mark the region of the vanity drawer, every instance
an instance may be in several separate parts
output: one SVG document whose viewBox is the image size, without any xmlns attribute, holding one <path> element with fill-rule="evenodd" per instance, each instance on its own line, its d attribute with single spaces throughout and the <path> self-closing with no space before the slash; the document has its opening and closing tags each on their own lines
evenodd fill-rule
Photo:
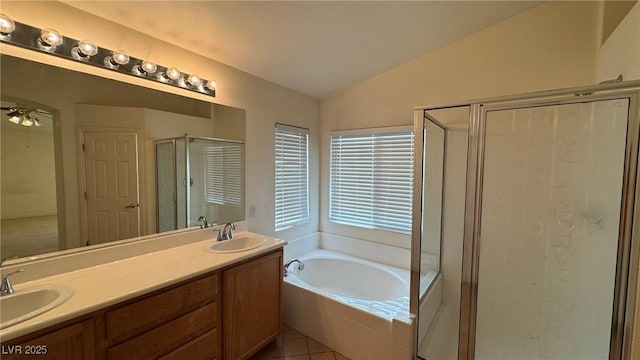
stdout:
<svg viewBox="0 0 640 360">
<path fill-rule="evenodd" d="M 219 339 L 218 332 L 216 329 L 208 332 L 193 340 L 173 351 L 159 358 L 159 360 L 182 360 L 186 359 L 193 360 L 209 360 L 216 359 L 218 355 L 217 352 Z"/>
<path fill-rule="evenodd" d="M 217 322 L 218 312 L 217 303 L 215 302 L 206 305 L 200 308 L 118 345 L 112 347 L 107 350 L 107 359 L 111 360 L 122 359 L 134 359 L 138 360 L 147 359 L 155 359 L 185 345 L 189 345 L 191 339 L 198 338 L 202 335 L 209 332 L 214 332 Z M 204 344 L 201 342 L 193 346 L 201 349 L 210 345 L 209 351 L 216 352 L 217 348 L 217 342 L 211 342 Z"/>
<path fill-rule="evenodd" d="M 193 310 L 217 299 L 218 291 L 218 274 L 216 274 L 197 280 L 188 283 L 160 293 L 106 312 L 105 317 L 105 334 L 110 343 L 115 343 L 129 338 Z"/>
</svg>

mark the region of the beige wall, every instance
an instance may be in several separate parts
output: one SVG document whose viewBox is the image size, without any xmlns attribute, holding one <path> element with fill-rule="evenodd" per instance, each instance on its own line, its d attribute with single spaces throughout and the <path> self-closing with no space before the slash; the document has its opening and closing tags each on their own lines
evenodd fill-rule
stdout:
<svg viewBox="0 0 640 360">
<path fill-rule="evenodd" d="M 220 63 L 186 51 L 176 46 L 131 30 L 118 24 L 85 13 L 57 2 L 3 2 L 1 11 L 16 20 L 41 28 L 51 27 L 70 37 L 81 39 L 87 38 L 106 48 L 126 50 L 130 55 L 140 58 L 148 58 L 162 65 L 175 66 L 186 72 L 196 72 L 205 78 L 215 79 L 218 85 L 217 95 L 215 99 L 187 91 L 100 69 L 5 45 L 0 46 L 2 52 L 98 75 L 138 85 L 245 109 L 246 113 L 246 196 L 247 212 L 250 206 L 255 208 L 255 216 L 248 218 L 250 230 L 274 236 L 274 128 L 276 122 L 311 128 L 310 147 L 310 189 L 318 189 L 318 166 L 319 100 L 261 79 Z M 284 237 L 294 237 L 317 230 L 317 218 L 318 201 L 317 192 L 312 191 L 310 200 L 311 220 L 309 224 L 278 235 Z"/>
<path fill-rule="evenodd" d="M 367 231 L 331 223 L 327 220 L 328 204 L 328 143 L 331 130 L 411 124 L 413 117 L 412 109 L 417 105 L 450 103 L 470 99 L 581 85 L 593 84 L 595 61 L 597 3 L 585 2 L 552 2 L 537 7 L 392 70 L 360 83 L 324 99 L 321 104 L 321 217 L 320 230 L 405 247 L 409 246 L 408 238 L 386 233 Z"/>
<path fill-rule="evenodd" d="M 217 106 L 212 109 L 211 118 L 214 119 L 213 137 L 219 138 L 244 141 L 245 135 L 245 113 L 237 108 Z"/>
<path fill-rule="evenodd" d="M 601 44 L 608 40 L 608 38 L 614 31 L 623 18 L 625 18 L 628 13 L 636 4 L 636 0 L 608 0 L 600 2 L 600 13 L 601 39 L 598 44 Z"/>
<path fill-rule="evenodd" d="M 53 135 L 50 122 L 44 131 L 39 128 L 27 127 L 11 124 L 4 125 L 1 130 L 2 160 L 1 167 L 2 181 L 0 185 L 2 203 L 0 213 L 1 219 L 8 219 L 47 215 L 53 215 L 57 214 L 56 196 Z"/>
<path fill-rule="evenodd" d="M 636 2 L 635 6 L 628 13 L 621 21 L 598 50 L 597 55 L 596 80 L 598 82 L 613 79 L 622 74 L 624 80 L 636 80 L 640 79 L 640 2 Z"/>
</svg>

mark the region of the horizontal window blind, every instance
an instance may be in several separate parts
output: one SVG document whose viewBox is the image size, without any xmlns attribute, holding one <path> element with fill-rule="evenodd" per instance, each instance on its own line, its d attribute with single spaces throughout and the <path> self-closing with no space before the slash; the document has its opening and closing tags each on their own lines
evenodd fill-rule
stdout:
<svg viewBox="0 0 640 360">
<path fill-rule="evenodd" d="M 308 172 L 308 142 L 309 130 L 285 125 L 277 124 L 275 132 L 275 231 L 281 230 L 289 227 L 308 223 L 309 217 Z"/>
<path fill-rule="evenodd" d="M 395 127 L 387 129 L 373 129 L 332 133 L 330 148 L 330 198 L 329 221 L 368 228 L 391 230 L 404 233 L 411 233 L 412 213 L 413 162 L 414 139 L 411 127 Z"/>
<path fill-rule="evenodd" d="M 205 197 L 208 202 L 216 204 L 225 204 L 240 205 L 242 201 L 242 149 L 240 144 L 226 144 L 225 145 L 209 146 L 204 148 L 205 180 Z"/>
</svg>

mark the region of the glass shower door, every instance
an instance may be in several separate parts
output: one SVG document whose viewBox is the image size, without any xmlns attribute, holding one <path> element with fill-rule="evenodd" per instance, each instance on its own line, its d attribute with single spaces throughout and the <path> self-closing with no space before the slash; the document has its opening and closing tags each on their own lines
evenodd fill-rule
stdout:
<svg viewBox="0 0 640 360">
<path fill-rule="evenodd" d="M 599 101 L 567 103 L 558 105 L 519 107 L 495 107 L 487 110 L 484 123 L 484 154 L 480 164 L 480 205 L 478 246 L 477 301 L 475 325 L 475 359 L 609 359 L 612 328 L 612 315 L 621 223 L 629 99 L 612 99 Z"/>
<path fill-rule="evenodd" d="M 464 221 L 468 128 L 470 112 L 469 105 L 424 110 L 419 116 L 423 117 L 423 134 L 421 223 L 419 237 L 419 272 L 420 276 L 417 313 L 416 350 L 418 358 L 430 360 L 453 360 L 458 358 L 458 343 L 462 260 L 461 256 L 464 233 L 463 228 Z"/>
<path fill-rule="evenodd" d="M 156 142 L 155 146 L 156 172 L 156 188 L 157 192 L 156 196 L 157 202 L 157 232 L 163 232 L 177 229 L 177 215 L 176 198 L 177 182 L 175 154 L 175 140 L 166 141 Z"/>
</svg>

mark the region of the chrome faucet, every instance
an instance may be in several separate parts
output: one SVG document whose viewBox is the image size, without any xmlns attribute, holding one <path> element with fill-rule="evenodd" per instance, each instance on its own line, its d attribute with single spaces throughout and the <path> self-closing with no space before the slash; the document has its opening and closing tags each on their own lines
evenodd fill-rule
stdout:
<svg viewBox="0 0 640 360">
<path fill-rule="evenodd" d="M 298 264 L 297 269 L 299 270 L 303 270 L 304 268 L 305 267 L 303 262 L 298 259 L 296 259 L 294 258 L 285 263 L 283 268 L 284 270 L 284 276 L 287 276 L 288 272 L 288 267 L 293 263 L 297 262 Z"/>
<path fill-rule="evenodd" d="M 200 224 L 201 229 L 207 228 L 209 227 L 208 222 L 205 216 L 200 216 L 197 220 L 198 224 L 199 222 Z"/>
<path fill-rule="evenodd" d="M 10 294 L 14 293 L 14 290 L 11 282 L 10 281 L 9 276 L 25 271 L 24 269 L 20 269 L 4 275 L 3 274 L 2 279 L 0 285 L 0 296 L 10 295 Z"/>
<path fill-rule="evenodd" d="M 229 240 L 233 238 L 233 230 L 237 230 L 237 226 L 232 222 L 225 224 L 223 230 L 219 231 L 217 239 L 218 241 Z"/>
</svg>

